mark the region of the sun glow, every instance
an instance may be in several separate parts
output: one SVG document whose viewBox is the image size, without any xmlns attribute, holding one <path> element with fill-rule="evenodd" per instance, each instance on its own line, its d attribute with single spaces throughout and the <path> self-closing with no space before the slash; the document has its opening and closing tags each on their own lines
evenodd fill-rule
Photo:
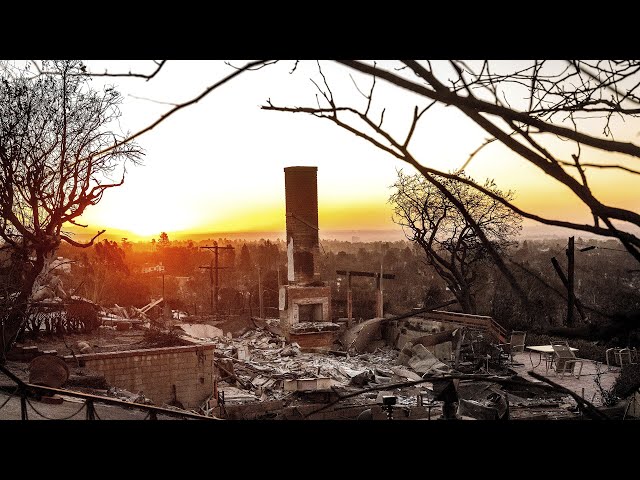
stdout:
<svg viewBox="0 0 640 480">
<path fill-rule="evenodd" d="M 285 231 L 284 167 L 295 165 L 318 166 L 319 221 L 321 230 L 398 229 L 391 219 L 392 207 L 387 201 L 399 167 L 407 174 L 416 173 L 413 168 L 350 133 L 311 117 L 265 111 L 258 108 L 270 98 L 285 105 L 306 105 L 315 98 L 315 89 L 306 78 L 317 70 L 315 62 L 299 65 L 296 75 L 288 75 L 292 66 L 284 63 L 233 80 L 233 88 L 225 87 L 168 120 L 138 139 L 146 154 L 143 167 L 128 168 L 124 185 L 107 192 L 99 204 L 87 210 L 79 222 L 91 226 L 81 232 L 87 234 L 105 227 L 110 235 L 128 232 L 144 239 L 158 236 L 162 231 L 183 233 Z M 500 189 L 516 191 L 516 206 L 549 218 L 589 221 L 589 213 L 570 191 L 499 143 L 494 142 L 479 153 L 467 167 L 467 173 L 481 183 L 487 178 L 494 178 Z M 227 73 L 228 66 L 222 61 L 169 62 L 154 82 L 124 83 L 117 85 L 127 100 L 123 106 L 122 127 L 134 132 L 154 121 L 167 109 L 166 105 L 143 100 L 149 98 L 173 101 L 206 86 L 210 80 Z M 412 153 L 424 166 L 450 171 L 460 168 L 486 137 L 486 133 L 460 112 L 444 106 L 436 106 L 425 115 L 412 140 Z M 635 211 L 639 208 L 636 176 L 623 176 L 620 171 L 588 169 L 590 187 L 603 201 Z M 416 99 L 397 89 L 384 89 L 380 82 L 379 107 L 394 106 L 385 114 L 384 124 L 401 136 L 406 133 Z M 353 93 L 355 102 L 360 98 L 349 76 L 333 63 L 327 61 L 325 74 L 343 90 L 346 102 Z M 563 158 L 570 159 L 576 147 L 552 138 L 554 150 Z M 600 154 L 583 147 L 584 161 L 612 163 L 629 160 L 600 158 Z M 635 124 L 615 131 L 635 139 Z"/>
<path fill-rule="evenodd" d="M 197 229 L 200 222 L 198 214 L 203 213 L 168 199 L 143 197 L 127 202 L 116 197 L 111 197 L 109 202 L 97 205 L 93 210 L 87 212 L 82 220 L 92 228 L 102 227 L 106 228 L 108 234 L 113 230 L 119 230 L 129 232 L 134 236 L 143 238 L 156 237 L 162 232 L 173 232 Z"/>
</svg>

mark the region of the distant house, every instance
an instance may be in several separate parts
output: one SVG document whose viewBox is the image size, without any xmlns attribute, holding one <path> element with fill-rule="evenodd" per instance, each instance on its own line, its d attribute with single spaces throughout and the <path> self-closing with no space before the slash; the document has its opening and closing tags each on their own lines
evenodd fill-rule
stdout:
<svg viewBox="0 0 640 480">
<path fill-rule="evenodd" d="M 164 273 L 165 269 L 165 266 L 161 263 L 163 262 L 158 262 L 160 263 L 156 265 L 146 264 L 141 268 L 141 273 Z"/>
</svg>

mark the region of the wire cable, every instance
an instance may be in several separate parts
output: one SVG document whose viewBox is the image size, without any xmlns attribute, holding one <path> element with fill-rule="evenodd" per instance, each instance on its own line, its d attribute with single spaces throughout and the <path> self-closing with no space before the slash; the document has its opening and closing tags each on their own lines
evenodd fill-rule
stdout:
<svg viewBox="0 0 640 480">
<path fill-rule="evenodd" d="M 61 418 L 50 418 L 43 414 L 35 408 L 29 399 L 27 398 L 27 402 L 29 405 L 34 411 L 37 414 L 43 418 L 50 420 L 67 420 L 75 416 L 81 412 L 86 406 L 86 402 L 83 403 L 79 410 L 76 411 L 76 412 L 69 416 Z"/>
</svg>

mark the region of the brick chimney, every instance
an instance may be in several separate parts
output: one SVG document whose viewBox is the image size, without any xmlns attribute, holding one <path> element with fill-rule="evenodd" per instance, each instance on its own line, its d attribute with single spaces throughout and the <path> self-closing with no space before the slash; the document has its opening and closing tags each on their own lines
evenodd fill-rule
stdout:
<svg viewBox="0 0 640 480">
<path fill-rule="evenodd" d="M 288 264 L 288 280 L 290 285 L 306 285 L 320 280 L 317 262 L 319 252 L 318 217 L 317 174 L 317 167 L 294 166 L 285 168 L 286 224 Z"/>
</svg>

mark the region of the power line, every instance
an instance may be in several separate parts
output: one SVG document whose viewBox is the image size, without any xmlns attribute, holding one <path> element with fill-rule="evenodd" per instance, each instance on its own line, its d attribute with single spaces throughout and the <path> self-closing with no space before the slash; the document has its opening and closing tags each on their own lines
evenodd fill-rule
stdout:
<svg viewBox="0 0 640 480">
<path fill-rule="evenodd" d="M 594 248 L 600 249 L 616 251 L 624 253 L 628 253 L 628 251 L 626 250 L 612 248 L 608 247 L 597 246 Z"/>
<path fill-rule="evenodd" d="M 218 245 L 217 241 L 214 241 L 214 246 L 202 246 L 198 248 L 214 250 L 214 260 L 212 260 L 210 266 L 201 266 L 200 269 L 206 269 L 210 271 L 211 301 L 211 313 L 218 315 L 218 304 L 219 282 L 219 269 L 230 268 L 233 267 L 222 266 L 224 267 L 219 266 L 219 250 L 234 250 L 234 246 L 226 246 L 222 247 Z"/>
<path fill-rule="evenodd" d="M 595 249 L 599 249 L 615 251 L 624 253 L 628 253 L 628 251 L 623 249 L 619 249 L 608 247 L 596 245 L 589 245 L 579 249 L 580 252 L 584 252 Z"/>
</svg>

